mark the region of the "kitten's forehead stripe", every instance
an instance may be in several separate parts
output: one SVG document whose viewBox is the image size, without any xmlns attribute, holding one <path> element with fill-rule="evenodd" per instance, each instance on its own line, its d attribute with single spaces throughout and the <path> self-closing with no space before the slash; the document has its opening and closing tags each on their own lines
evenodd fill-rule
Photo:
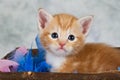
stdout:
<svg viewBox="0 0 120 80">
<path fill-rule="evenodd" d="M 76 17 L 66 14 L 57 14 L 59 15 L 55 15 L 54 17 L 58 22 L 58 23 L 63 30 L 67 30 L 68 28 L 72 27 L 72 24 L 78 19 Z"/>
<path fill-rule="evenodd" d="M 57 19 L 59 25 L 62 26 L 62 24 L 60 20 L 60 16 L 56 16 L 55 18 Z"/>
</svg>

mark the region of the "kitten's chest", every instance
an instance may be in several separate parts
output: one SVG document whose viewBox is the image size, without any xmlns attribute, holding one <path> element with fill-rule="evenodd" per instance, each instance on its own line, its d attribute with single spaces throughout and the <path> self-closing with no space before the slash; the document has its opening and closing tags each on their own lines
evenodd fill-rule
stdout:
<svg viewBox="0 0 120 80">
<path fill-rule="evenodd" d="M 64 64 L 66 60 L 65 57 L 63 57 L 55 56 L 55 55 L 51 53 L 47 53 L 46 56 L 46 62 L 52 66 L 51 71 L 54 72 L 54 70 L 58 69 L 59 68 Z"/>
</svg>

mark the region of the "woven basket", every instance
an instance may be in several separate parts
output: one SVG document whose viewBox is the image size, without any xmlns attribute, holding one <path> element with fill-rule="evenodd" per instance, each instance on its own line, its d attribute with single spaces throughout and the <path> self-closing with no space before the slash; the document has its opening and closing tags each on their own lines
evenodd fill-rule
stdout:
<svg viewBox="0 0 120 80">
<path fill-rule="evenodd" d="M 120 71 L 108 71 L 110 72 L 95 73 L 43 73 L 29 72 L 10 72 L 6 73 L 0 72 L 0 80 L 120 80 Z M 34 55 L 38 54 L 37 53 L 37 49 L 34 49 L 32 50 Z M 7 57 L 12 53 L 9 53 L 3 58 L 5 59 L 9 58 Z"/>
</svg>

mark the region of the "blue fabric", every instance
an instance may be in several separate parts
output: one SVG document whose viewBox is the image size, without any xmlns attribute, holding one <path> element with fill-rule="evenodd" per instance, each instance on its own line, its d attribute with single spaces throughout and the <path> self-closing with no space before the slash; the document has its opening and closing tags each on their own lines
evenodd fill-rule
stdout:
<svg viewBox="0 0 120 80">
<path fill-rule="evenodd" d="M 33 59 L 31 50 L 29 50 L 27 54 L 24 56 L 24 60 L 22 60 L 19 64 L 18 71 L 17 69 L 18 72 L 29 71 L 34 71 L 33 68 Z"/>
<path fill-rule="evenodd" d="M 120 67 L 118 67 L 119 72 L 120 71 Z"/>
<path fill-rule="evenodd" d="M 35 41 L 36 39 L 36 44 L 38 48 L 38 54 L 34 56 L 32 54 L 32 46 L 31 49 L 29 49 L 28 53 L 24 56 L 24 60 L 22 59 L 23 60 L 19 63 L 20 65 L 18 68 L 18 72 L 30 71 L 35 72 L 49 72 L 49 71 L 51 67 L 51 66 L 46 63 L 45 58 L 45 50 L 42 46 L 39 39 L 39 38 L 38 34 L 36 38 Z"/>
</svg>

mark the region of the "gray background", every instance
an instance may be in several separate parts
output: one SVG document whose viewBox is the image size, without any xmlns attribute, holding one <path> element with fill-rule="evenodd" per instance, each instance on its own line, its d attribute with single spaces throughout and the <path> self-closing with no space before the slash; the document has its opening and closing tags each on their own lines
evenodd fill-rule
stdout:
<svg viewBox="0 0 120 80">
<path fill-rule="evenodd" d="M 76 17 L 80 17 L 88 15 L 93 15 L 95 16 L 90 33 L 87 39 L 87 42 L 103 42 L 109 44 L 113 46 L 120 46 L 120 0 L 0 0 L 0 57 L 2 57 L 8 52 L 19 46 L 24 46 L 28 48 L 30 48 L 32 42 L 34 42 L 34 39 L 37 33 L 38 33 L 37 26 L 37 12 L 39 8 L 43 8 L 47 10 L 48 12 L 52 14 L 61 13 L 69 13 L 75 15 Z"/>
</svg>

